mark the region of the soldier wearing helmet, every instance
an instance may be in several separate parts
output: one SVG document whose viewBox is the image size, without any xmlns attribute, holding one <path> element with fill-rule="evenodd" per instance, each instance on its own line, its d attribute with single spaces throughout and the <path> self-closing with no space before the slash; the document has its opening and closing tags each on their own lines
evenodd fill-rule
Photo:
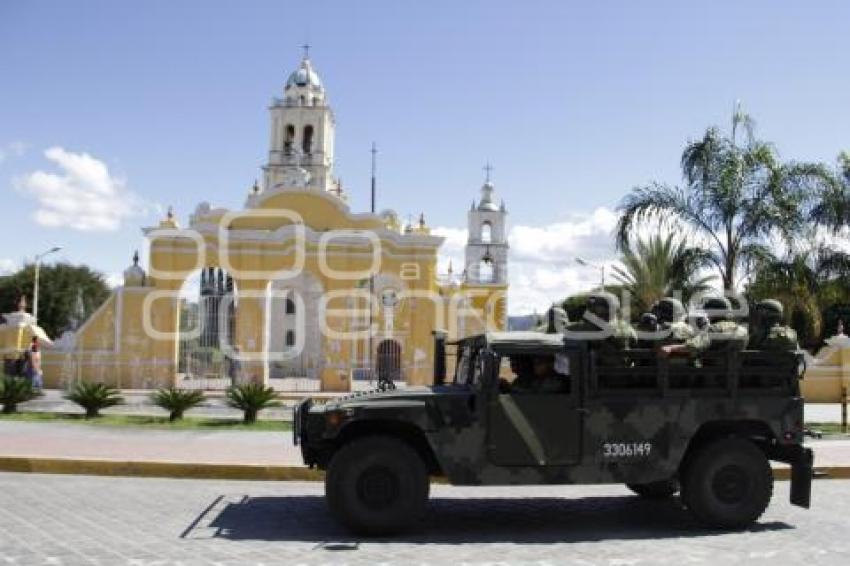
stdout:
<svg viewBox="0 0 850 566">
<path fill-rule="evenodd" d="M 591 345 L 599 354 L 599 363 L 621 365 L 625 363 L 622 352 L 635 346 L 637 339 L 636 333 L 630 324 L 621 318 L 619 301 L 614 294 L 600 290 L 588 295 L 585 305 L 585 313 L 580 321 L 567 325 L 565 335 L 569 338 L 590 341 Z"/>
<path fill-rule="evenodd" d="M 781 351 L 796 351 L 798 347 L 797 334 L 793 329 L 782 324 L 784 317 L 784 311 L 782 303 L 774 299 L 767 299 L 758 302 L 753 311 L 750 324 L 750 337 L 747 349 Z"/>
<path fill-rule="evenodd" d="M 664 297 L 653 305 L 653 311 L 657 318 L 659 323 L 659 330 L 663 331 L 664 336 L 659 342 L 660 346 L 671 344 L 683 344 L 692 339 L 695 334 L 691 325 L 687 323 L 687 312 L 682 302 L 673 297 Z"/>
<path fill-rule="evenodd" d="M 638 323 L 636 327 L 636 332 L 638 336 L 637 345 L 638 348 L 653 348 L 658 344 L 658 340 L 660 327 L 657 317 L 653 312 L 646 312 L 641 315 Z"/>
<path fill-rule="evenodd" d="M 747 330 L 735 321 L 731 303 L 727 297 L 709 297 L 702 305 L 708 319 L 708 325 L 683 344 L 664 345 L 661 350 L 663 355 L 667 355 L 686 352 L 692 354 L 697 354 L 707 351 L 741 351 L 747 346 L 748 338 Z"/>
</svg>

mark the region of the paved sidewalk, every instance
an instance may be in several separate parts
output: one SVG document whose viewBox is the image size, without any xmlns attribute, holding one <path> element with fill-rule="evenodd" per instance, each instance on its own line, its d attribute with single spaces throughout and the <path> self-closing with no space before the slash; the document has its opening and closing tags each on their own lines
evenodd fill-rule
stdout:
<svg viewBox="0 0 850 566">
<path fill-rule="evenodd" d="M 276 466 L 302 466 L 300 452 L 292 443 L 292 432 L 167 430 L 122 428 L 74 423 L 0 421 L 0 457 L 85 459 L 136 462 L 154 461 L 161 462 L 232 464 Z M 810 440 L 807 444 L 815 450 L 815 465 L 819 467 L 839 467 L 850 466 L 850 439 Z"/>
<path fill-rule="evenodd" d="M 104 460 L 128 462 L 164 462 L 301 466 L 300 452 L 293 446 L 291 431 L 278 431 L 158 430 L 154 429 L 115 427 L 77 423 L 2 421 L 0 425 L 0 457 L 54 458 L 88 460 Z"/>
</svg>

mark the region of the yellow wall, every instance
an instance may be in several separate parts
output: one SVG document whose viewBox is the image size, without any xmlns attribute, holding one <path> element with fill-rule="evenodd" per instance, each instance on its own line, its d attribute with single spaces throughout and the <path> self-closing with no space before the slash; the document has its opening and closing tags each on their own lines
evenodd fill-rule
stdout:
<svg viewBox="0 0 850 566">
<path fill-rule="evenodd" d="M 46 386 L 62 386 L 74 379 L 93 379 L 124 388 L 150 388 L 175 384 L 179 344 L 174 334 L 179 325 L 180 302 L 178 294 L 186 279 L 199 268 L 222 267 L 233 277 L 238 297 L 235 340 L 248 360 L 242 363 L 242 373 L 259 381 L 269 378 L 263 352 L 266 341 L 266 293 L 283 271 L 297 267 L 292 218 L 276 213 L 280 210 L 293 211 L 303 224 L 307 241 L 303 269 L 318 281 L 324 291 L 354 293 L 363 289 L 366 278 L 342 279 L 325 274 L 321 268 L 319 238 L 329 230 L 361 230 L 380 235 L 380 271 L 374 277 L 401 282 L 401 300 L 394 310 L 393 336 L 402 344 L 402 364 L 409 384 L 431 383 L 433 362 L 432 329 L 446 325 L 453 312 L 446 299 L 469 293 L 471 308 L 481 314 L 468 317 L 464 334 L 483 331 L 483 327 L 472 319 L 492 318 L 497 329 L 505 328 L 505 299 L 491 300 L 492 295 L 505 293 L 505 286 L 457 287 L 444 288 L 437 286 L 437 252 L 442 239 L 429 236 L 425 228 L 408 235 L 386 230 L 382 219 L 371 215 L 352 215 L 338 199 L 324 192 L 295 190 L 273 194 L 259 201 L 243 215 L 229 220 L 228 242 L 221 242 L 218 228 L 227 212 L 215 211 L 194 220 L 191 228 L 181 231 L 171 218 L 146 231 L 150 244 L 150 268 L 145 287 L 120 287 L 78 332 L 76 348 L 70 352 L 51 351 L 44 354 Z M 333 344 L 333 338 L 325 338 L 322 351 L 328 358 L 321 377 L 323 390 L 349 390 L 352 364 L 367 349 L 366 340 Z M 348 243 L 334 237 L 326 246 L 327 268 L 343 272 L 367 271 L 372 263 L 371 244 L 363 238 Z M 354 331 L 355 321 L 348 319 L 328 322 L 337 331 Z M 143 320 L 146 309 L 153 329 L 172 336 L 150 336 L 144 331 Z M 384 330 L 383 309 L 376 309 L 375 325 Z M 330 303 L 328 308 L 342 308 L 346 302 L 340 298 Z M 372 340 L 374 348 L 386 335 L 382 331 Z"/>
</svg>

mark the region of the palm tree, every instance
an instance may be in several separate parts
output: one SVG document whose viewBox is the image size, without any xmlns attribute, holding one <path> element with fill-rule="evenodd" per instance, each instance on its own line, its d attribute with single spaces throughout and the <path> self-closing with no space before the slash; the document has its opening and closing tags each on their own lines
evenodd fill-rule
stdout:
<svg viewBox="0 0 850 566">
<path fill-rule="evenodd" d="M 806 209 L 814 195 L 826 192 L 835 185 L 835 176 L 825 165 L 802 163 L 781 163 L 772 145 L 753 138 L 753 120 L 738 107 L 733 115 L 731 136 L 726 137 L 716 128 L 709 128 L 701 139 L 688 144 L 680 158 L 685 186 L 679 187 L 656 182 L 632 190 L 620 204 L 621 215 L 617 228 L 617 244 L 624 249 L 636 224 L 649 220 L 665 222 L 673 221 L 694 231 L 705 243 L 710 252 L 710 260 L 719 273 L 725 290 L 734 290 L 739 280 L 739 271 L 770 254 L 766 244 L 769 236 L 778 233 L 788 241 L 804 227 L 807 216 Z M 742 144 L 737 138 L 739 127 L 745 130 L 746 138 Z"/>
<path fill-rule="evenodd" d="M 614 266 L 614 276 L 631 295 L 635 313 L 647 312 L 654 302 L 666 296 L 681 295 L 683 301 L 687 301 L 689 297 L 695 293 L 707 290 L 714 276 L 699 273 L 710 264 L 709 253 L 700 249 L 689 247 L 683 239 L 677 239 L 671 232 L 665 236 L 659 233 L 644 239 L 638 239 L 635 244 L 629 243 L 623 248 L 621 260 L 622 266 Z"/>
<path fill-rule="evenodd" d="M 825 186 L 818 196 L 818 200 L 810 212 L 810 220 L 816 224 L 831 229 L 834 233 L 846 226 L 850 225 L 850 153 L 845 151 L 840 153 L 837 160 L 838 164 L 837 171 L 835 175 L 835 182 L 828 186 Z"/>
</svg>

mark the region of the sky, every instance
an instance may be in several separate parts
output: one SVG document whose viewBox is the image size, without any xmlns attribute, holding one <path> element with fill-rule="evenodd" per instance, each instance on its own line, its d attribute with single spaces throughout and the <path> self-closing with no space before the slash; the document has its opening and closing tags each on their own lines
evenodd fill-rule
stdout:
<svg viewBox="0 0 850 566">
<path fill-rule="evenodd" d="M 183 224 L 201 200 L 238 210 L 268 154 L 268 106 L 300 59 L 305 41 L 337 116 L 336 173 L 344 181 L 353 211 L 368 210 L 371 142 L 378 145 L 378 209 L 393 208 L 404 218 L 424 212 L 429 225 L 447 237 L 440 265 L 461 263 L 468 203 L 479 194 L 487 161 L 493 165 L 492 179 L 510 214 L 510 312 L 520 314 L 597 283 L 597 271 L 575 264 L 576 255 L 603 264 L 615 259 L 611 236 L 618 203 L 632 187 L 652 181 L 679 183 L 678 159 L 685 143 L 713 125 L 727 128 L 736 99 L 757 120 L 759 137 L 772 141 L 786 160 L 833 162 L 840 150 L 850 149 L 848 3 L 843 1 L 659 2 L 337 1 L 287 2 L 151 1 L 147 2 L 0 0 L 0 183 L 3 217 L 0 227 L 0 273 L 7 272 L 56 244 L 64 249 L 53 259 L 89 264 L 117 283 L 135 248 L 144 248 L 140 227 L 154 224 L 171 205 Z"/>
</svg>

